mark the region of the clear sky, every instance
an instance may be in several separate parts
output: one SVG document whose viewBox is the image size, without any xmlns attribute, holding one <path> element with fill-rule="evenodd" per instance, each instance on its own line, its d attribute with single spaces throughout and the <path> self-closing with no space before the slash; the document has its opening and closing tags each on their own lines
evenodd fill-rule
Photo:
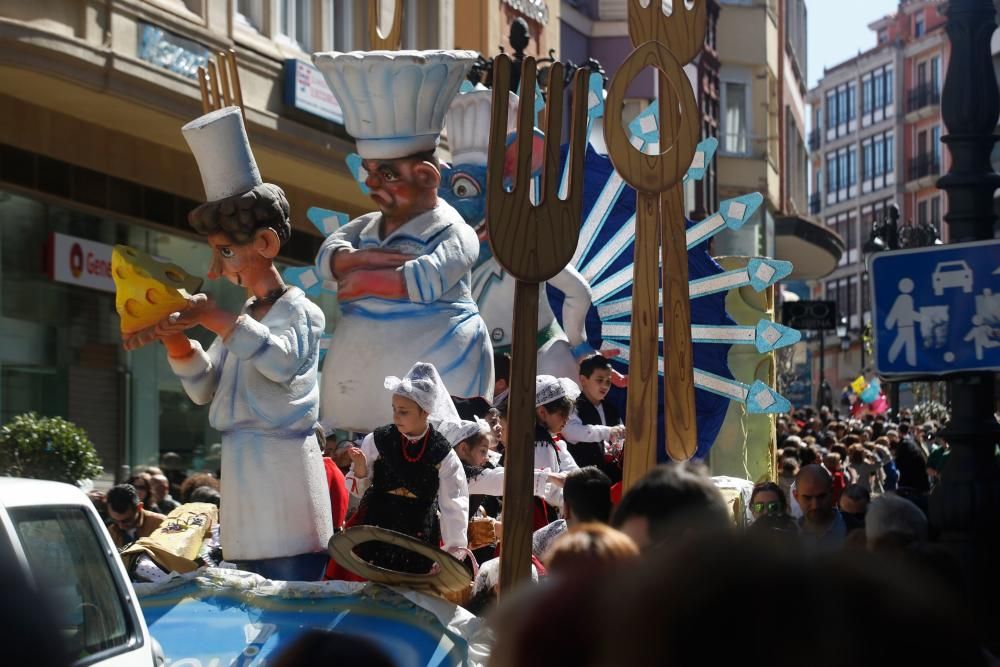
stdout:
<svg viewBox="0 0 1000 667">
<path fill-rule="evenodd" d="M 831 67 L 875 46 L 877 35 L 866 26 L 871 22 L 888 14 L 895 13 L 898 6 L 897 0 L 807 0 L 808 62 L 808 88 L 813 88 L 822 76 L 824 67 Z"/>
</svg>

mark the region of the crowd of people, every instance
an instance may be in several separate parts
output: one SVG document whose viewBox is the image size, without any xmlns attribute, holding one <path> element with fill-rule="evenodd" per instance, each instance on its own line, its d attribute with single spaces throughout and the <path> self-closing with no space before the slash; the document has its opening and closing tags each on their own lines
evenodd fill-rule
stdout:
<svg viewBox="0 0 1000 667">
<path fill-rule="evenodd" d="M 963 637 L 957 604 L 959 569 L 949 553 L 934 545 L 927 518 L 927 498 L 950 454 L 937 423 L 916 424 L 904 409 L 894 422 L 884 416 L 845 418 L 827 408 L 798 410 L 777 420 L 777 464 L 773 478 L 755 484 L 746 503 L 729 504 L 703 465 L 696 463 L 659 465 L 621 495 L 622 425 L 608 398 L 610 363 L 597 356 L 583 360 L 577 380 L 539 375 L 536 384 L 535 477 L 531 584 L 506 594 L 500 606 L 499 555 L 502 548 L 504 472 L 507 424 L 506 373 L 499 374 L 496 403 L 451 399 L 432 365 L 418 363 L 405 378 L 387 378 L 394 422 L 358 440 L 321 438 L 335 530 L 357 525 L 375 525 L 408 535 L 480 565 L 466 607 L 494 623 L 501 664 L 543 664 L 557 648 L 579 664 L 603 664 L 610 628 L 637 630 L 690 604 L 694 612 L 656 641 L 628 647 L 638 662 L 695 656 L 697 638 L 715 627 L 738 638 L 740 650 L 763 651 L 749 624 L 724 622 L 728 603 L 737 614 L 749 600 L 755 613 L 781 619 L 802 603 L 844 632 L 837 648 L 849 656 L 862 649 L 865 626 L 859 619 L 834 611 L 856 607 L 830 601 L 850 595 L 878 610 L 894 597 L 910 605 L 888 607 L 879 622 L 898 629 L 910 623 Z M 218 471 L 182 476 L 151 467 L 139 470 L 101 499 L 112 535 L 119 548 L 151 534 L 178 503 L 222 501 Z M 405 572 L 428 572 L 430 561 L 390 544 L 373 544 L 361 555 L 374 565 Z M 571 647 L 546 643 L 541 635 L 573 631 L 578 641 Z M 598 605 L 610 595 L 626 616 L 605 617 Z M 359 580 L 331 560 L 325 578 Z M 941 649 L 915 638 L 906 641 L 916 653 Z M 978 664 L 985 654 L 971 649 L 957 664 Z M 800 638 L 787 638 L 790 656 L 804 646 Z M 871 656 L 887 655 L 878 642 L 870 642 Z"/>
</svg>

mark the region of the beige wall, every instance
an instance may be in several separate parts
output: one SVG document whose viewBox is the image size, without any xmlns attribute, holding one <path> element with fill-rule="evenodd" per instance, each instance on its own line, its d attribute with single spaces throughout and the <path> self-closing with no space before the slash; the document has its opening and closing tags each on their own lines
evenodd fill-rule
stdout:
<svg viewBox="0 0 1000 667">
<path fill-rule="evenodd" d="M 759 3 L 751 6 L 725 5 L 720 13 L 717 35 L 720 57 L 723 67 L 722 79 L 727 81 L 727 71 L 738 70 L 742 72 L 742 80 L 750 85 L 749 115 L 750 119 L 749 131 L 753 142 L 751 154 L 745 157 L 721 155 L 717 158 L 720 199 L 756 191 L 765 195 L 773 210 L 780 208 L 779 193 L 779 170 L 780 166 L 777 81 L 778 63 L 778 38 L 776 16 L 767 4 Z"/>
<path fill-rule="evenodd" d="M 454 36 L 455 48 L 475 50 L 488 58 L 499 53 L 498 46 L 502 45 L 508 54 L 512 53 L 508 40 L 510 23 L 520 15 L 502 0 L 454 0 L 455 31 Z M 550 0 L 547 4 L 549 15 L 548 23 L 544 25 L 528 20 L 532 38 L 526 50 L 527 55 L 538 57 L 547 57 L 549 49 L 554 49 L 559 58 L 559 30 L 560 2 Z"/>
</svg>

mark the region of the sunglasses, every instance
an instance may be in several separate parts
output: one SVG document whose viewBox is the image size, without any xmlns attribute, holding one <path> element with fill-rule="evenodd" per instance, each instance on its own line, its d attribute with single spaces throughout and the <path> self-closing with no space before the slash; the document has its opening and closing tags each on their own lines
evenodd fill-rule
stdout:
<svg viewBox="0 0 1000 667">
<path fill-rule="evenodd" d="M 777 501 L 766 502 L 768 503 L 758 502 L 750 503 L 751 510 L 756 514 L 778 514 L 781 510 L 781 504 Z"/>
</svg>

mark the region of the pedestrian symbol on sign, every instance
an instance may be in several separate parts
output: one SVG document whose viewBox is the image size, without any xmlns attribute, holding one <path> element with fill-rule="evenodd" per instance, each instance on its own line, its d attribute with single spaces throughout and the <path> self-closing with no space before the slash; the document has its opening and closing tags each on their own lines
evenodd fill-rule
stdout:
<svg viewBox="0 0 1000 667">
<path fill-rule="evenodd" d="M 871 258 L 871 276 L 876 368 L 880 374 L 902 376 L 937 375 L 963 371 L 1000 369 L 1000 269 L 995 264 L 1000 252 L 1000 240 L 881 253 Z"/>
</svg>

